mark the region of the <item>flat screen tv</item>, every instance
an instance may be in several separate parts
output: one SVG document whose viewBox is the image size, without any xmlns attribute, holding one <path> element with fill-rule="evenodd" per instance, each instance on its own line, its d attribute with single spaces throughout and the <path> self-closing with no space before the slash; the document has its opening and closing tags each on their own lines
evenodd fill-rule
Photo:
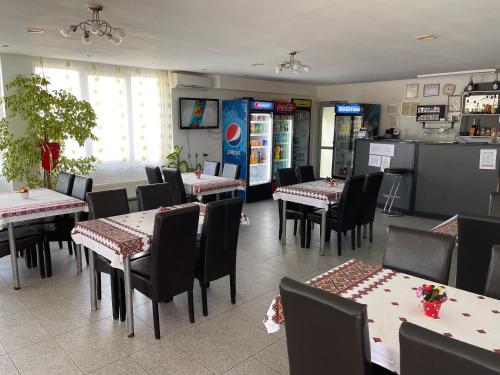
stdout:
<svg viewBox="0 0 500 375">
<path fill-rule="evenodd" d="M 179 121 L 181 129 L 211 129 L 219 127 L 219 99 L 213 99 L 185 98 L 179 98 Z"/>
</svg>

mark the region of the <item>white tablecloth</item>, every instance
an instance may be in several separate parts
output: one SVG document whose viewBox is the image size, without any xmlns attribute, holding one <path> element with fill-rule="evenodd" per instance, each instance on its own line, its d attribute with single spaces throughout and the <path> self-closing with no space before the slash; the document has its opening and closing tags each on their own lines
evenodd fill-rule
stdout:
<svg viewBox="0 0 500 375">
<path fill-rule="evenodd" d="M 238 190 L 244 190 L 239 180 L 216 176 L 201 174 L 199 179 L 195 173 L 182 173 L 182 177 L 185 189 L 187 193 L 194 195 L 200 198 L 204 195 L 211 194 L 216 194 Z"/>
<path fill-rule="evenodd" d="M 0 193 L 0 228 L 3 228 L 8 223 L 34 219 L 45 217 L 78 212 L 88 210 L 85 202 L 54 191 L 47 189 L 34 189 L 30 190 L 28 199 L 23 199 L 19 193 L 15 192 Z"/>
<path fill-rule="evenodd" d="M 327 208 L 331 204 L 335 204 L 339 202 L 344 186 L 344 180 L 335 180 L 334 186 L 329 186 L 326 180 L 316 180 L 314 181 L 286 186 L 282 187 L 278 187 L 273 195 L 274 200 L 281 200 L 298 203 L 319 208 Z"/>
<path fill-rule="evenodd" d="M 402 321 L 408 321 L 436 332 L 500 354 L 500 301 L 454 288 L 446 287 L 449 300 L 443 304 L 437 320 L 424 315 L 420 301 L 416 296 L 416 288 L 425 283 L 432 283 L 416 277 L 366 264 L 358 260 L 351 260 L 307 282 L 309 284 L 363 304 L 367 304 L 372 363 L 373 362 L 398 373 L 400 368 L 399 353 L 399 329 Z M 283 315 L 280 298 L 278 296 L 271 305 L 264 322 L 269 333 L 275 332 L 286 319 Z"/>
</svg>

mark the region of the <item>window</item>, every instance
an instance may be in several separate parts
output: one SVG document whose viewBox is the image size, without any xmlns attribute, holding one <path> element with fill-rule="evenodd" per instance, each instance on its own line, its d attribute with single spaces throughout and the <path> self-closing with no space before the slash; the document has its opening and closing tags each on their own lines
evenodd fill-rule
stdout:
<svg viewBox="0 0 500 375">
<path fill-rule="evenodd" d="M 145 163 L 159 164 L 166 153 L 170 152 L 172 145 L 172 137 L 170 92 L 168 72 L 162 71 L 48 59 L 43 58 L 35 64 L 35 73 L 44 75 L 49 79 L 52 89 L 63 89 L 71 91 L 77 98 L 88 100 L 96 113 L 97 123 L 95 134 L 100 140 L 90 141 L 82 148 L 74 141 L 67 142 L 64 152 L 68 157 L 95 156 L 99 161 L 97 167 L 98 171 L 108 171 L 132 169 L 142 169 Z"/>
</svg>

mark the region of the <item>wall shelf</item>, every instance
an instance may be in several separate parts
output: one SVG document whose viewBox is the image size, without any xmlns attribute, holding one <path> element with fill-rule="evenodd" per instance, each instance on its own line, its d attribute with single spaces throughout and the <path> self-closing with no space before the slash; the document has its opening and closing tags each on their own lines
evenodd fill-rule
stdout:
<svg viewBox="0 0 500 375">
<path fill-rule="evenodd" d="M 426 128 L 425 125 L 426 123 L 430 123 L 434 124 L 436 123 L 447 124 L 451 124 L 450 129 L 453 129 L 455 121 L 450 121 L 432 120 L 429 120 L 425 121 L 417 121 L 422 124 L 422 128 L 431 130 L 432 129 L 440 129 L 441 127 Z"/>
</svg>

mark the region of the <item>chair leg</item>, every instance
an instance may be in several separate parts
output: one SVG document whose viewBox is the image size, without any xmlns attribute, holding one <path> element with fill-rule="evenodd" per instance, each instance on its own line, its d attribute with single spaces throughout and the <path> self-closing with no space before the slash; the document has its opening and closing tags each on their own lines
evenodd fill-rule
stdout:
<svg viewBox="0 0 500 375">
<path fill-rule="evenodd" d="M 35 269 L 38 266 L 37 255 L 36 245 L 35 245 L 30 248 L 31 258 L 32 265 Z"/>
<path fill-rule="evenodd" d="M 367 238 L 367 224 L 364 224 L 363 227 L 363 238 Z"/>
<path fill-rule="evenodd" d="M 236 278 L 235 271 L 229 275 L 230 277 L 230 285 L 231 303 L 234 304 L 235 304 L 236 300 Z"/>
<path fill-rule="evenodd" d="M 116 320 L 119 318 L 119 294 L 118 277 L 115 271 L 115 273 L 110 275 L 111 291 L 112 307 L 112 311 L 113 319 Z"/>
<path fill-rule="evenodd" d="M 282 234 L 282 227 L 283 223 L 281 218 L 280 216 L 279 223 L 279 240 L 281 240 Z"/>
<path fill-rule="evenodd" d="M 88 248 L 84 247 L 84 253 L 87 266 L 89 265 L 89 257 Z"/>
<path fill-rule="evenodd" d="M 312 224 L 310 220 L 307 220 L 306 225 L 306 248 L 310 248 L 311 236 L 312 232 L 311 234 L 312 229 L 311 226 Z"/>
<path fill-rule="evenodd" d="M 301 248 L 304 248 L 306 240 L 305 242 L 306 223 L 306 219 L 301 219 L 300 224 L 300 234 Z"/>
<path fill-rule="evenodd" d="M 39 270 L 41 278 L 44 279 L 46 276 L 44 257 L 43 244 L 43 242 L 41 242 L 37 244 L 37 251 L 39 267 Z"/>
<path fill-rule="evenodd" d="M 68 249 L 69 254 L 72 255 L 73 255 L 73 251 L 72 242 L 71 240 L 69 241 L 67 241 Z"/>
<path fill-rule="evenodd" d="M 342 254 L 342 233 L 340 232 L 336 232 L 337 234 L 337 244 L 338 256 L 341 256 Z"/>
<path fill-rule="evenodd" d="M 25 262 L 27 268 L 31 268 L 32 267 L 31 260 L 31 252 L 29 248 L 27 248 L 23 250 L 23 251 Z"/>
<path fill-rule="evenodd" d="M 294 219 L 294 227 L 293 232 L 295 236 L 297 234 L 297 230 L 298 220 L 296 219 Z"/>
<path fill-rule="evenodd" d="M 373 222 L 369 223 L 369 242 L 372 243 L 373 241 Z"/>
<path fill-rule="evenodd" d="M 123 279 L 119 279 L 118 290 L 119 288 L 119 311 L 120 321 L 125 321 L 126 317 L 126 313 L 125 292 L 124 281 Z"/>
<path fill-rule="evenodd" d="M 357 245 L 359 249 L 361 246 L 361 225 L 359 225 L 356 227 L 357 233 Z"/>
<path fill-rule="evenodd" d="M 195 322 L 194 313 L 194 307 L 193 294 L 193 290 L 191 289 L 192 290 L 188 290 L 188 303 L 189 315 L 189 319 L 190 323 L 194 323 Z"/>
<path fill-rule="evenodd" d="M 156 339 L 160 339 L 160 328 L 159 317 L 158 300 L 155 298 L 153 298 L 152 301 L 153 314 L 154 328 L 155 337 Z"/>
<path fill-rule="evenodd" d="M 95 273 L 96 284 L 95 282 L 96 288 L 96 290 L 97 300 L 101 300 L 102 298 L 101 278 L 101 272 L 97 271 Z"/>
<path fill-rule="evenodd" d="M 58 241 L 59 249 L 62 249 L 63 248 L 63 244 L 62 241 Z"/>
<path fill-rule="evenodd" d="M 208 316 L 207 296 L 207 290 L 206 285 L 204 285 L 201 281 L 200 284 L 202 295 L 202 306 L 203 314 L 204 316 Z"/>
<path fill-rule="evenodd" d="M 50 244 L 49 241 L 45 241 L 44 244 L 44 252 L 45 262 L 46 276 L 50 278 L 51 276 L 52 278 L 52 268 Z"/>
<path fill-rule="evenodd" d="M 351 246 L 352 250 L 355 250 L 356 248 L 356 240 L 355 229 L 353 229 L 355 228 L 351 229 Z"/>
<path fill-rule="evenodd" d="M 325 228 L 323 229 L 322 227 L 322 230 L 326 230 L 325 235 L 325 242 L 329 242 L 331 238 L 331 230 L 327 229 L 329 228 Z"/>
</svg>

